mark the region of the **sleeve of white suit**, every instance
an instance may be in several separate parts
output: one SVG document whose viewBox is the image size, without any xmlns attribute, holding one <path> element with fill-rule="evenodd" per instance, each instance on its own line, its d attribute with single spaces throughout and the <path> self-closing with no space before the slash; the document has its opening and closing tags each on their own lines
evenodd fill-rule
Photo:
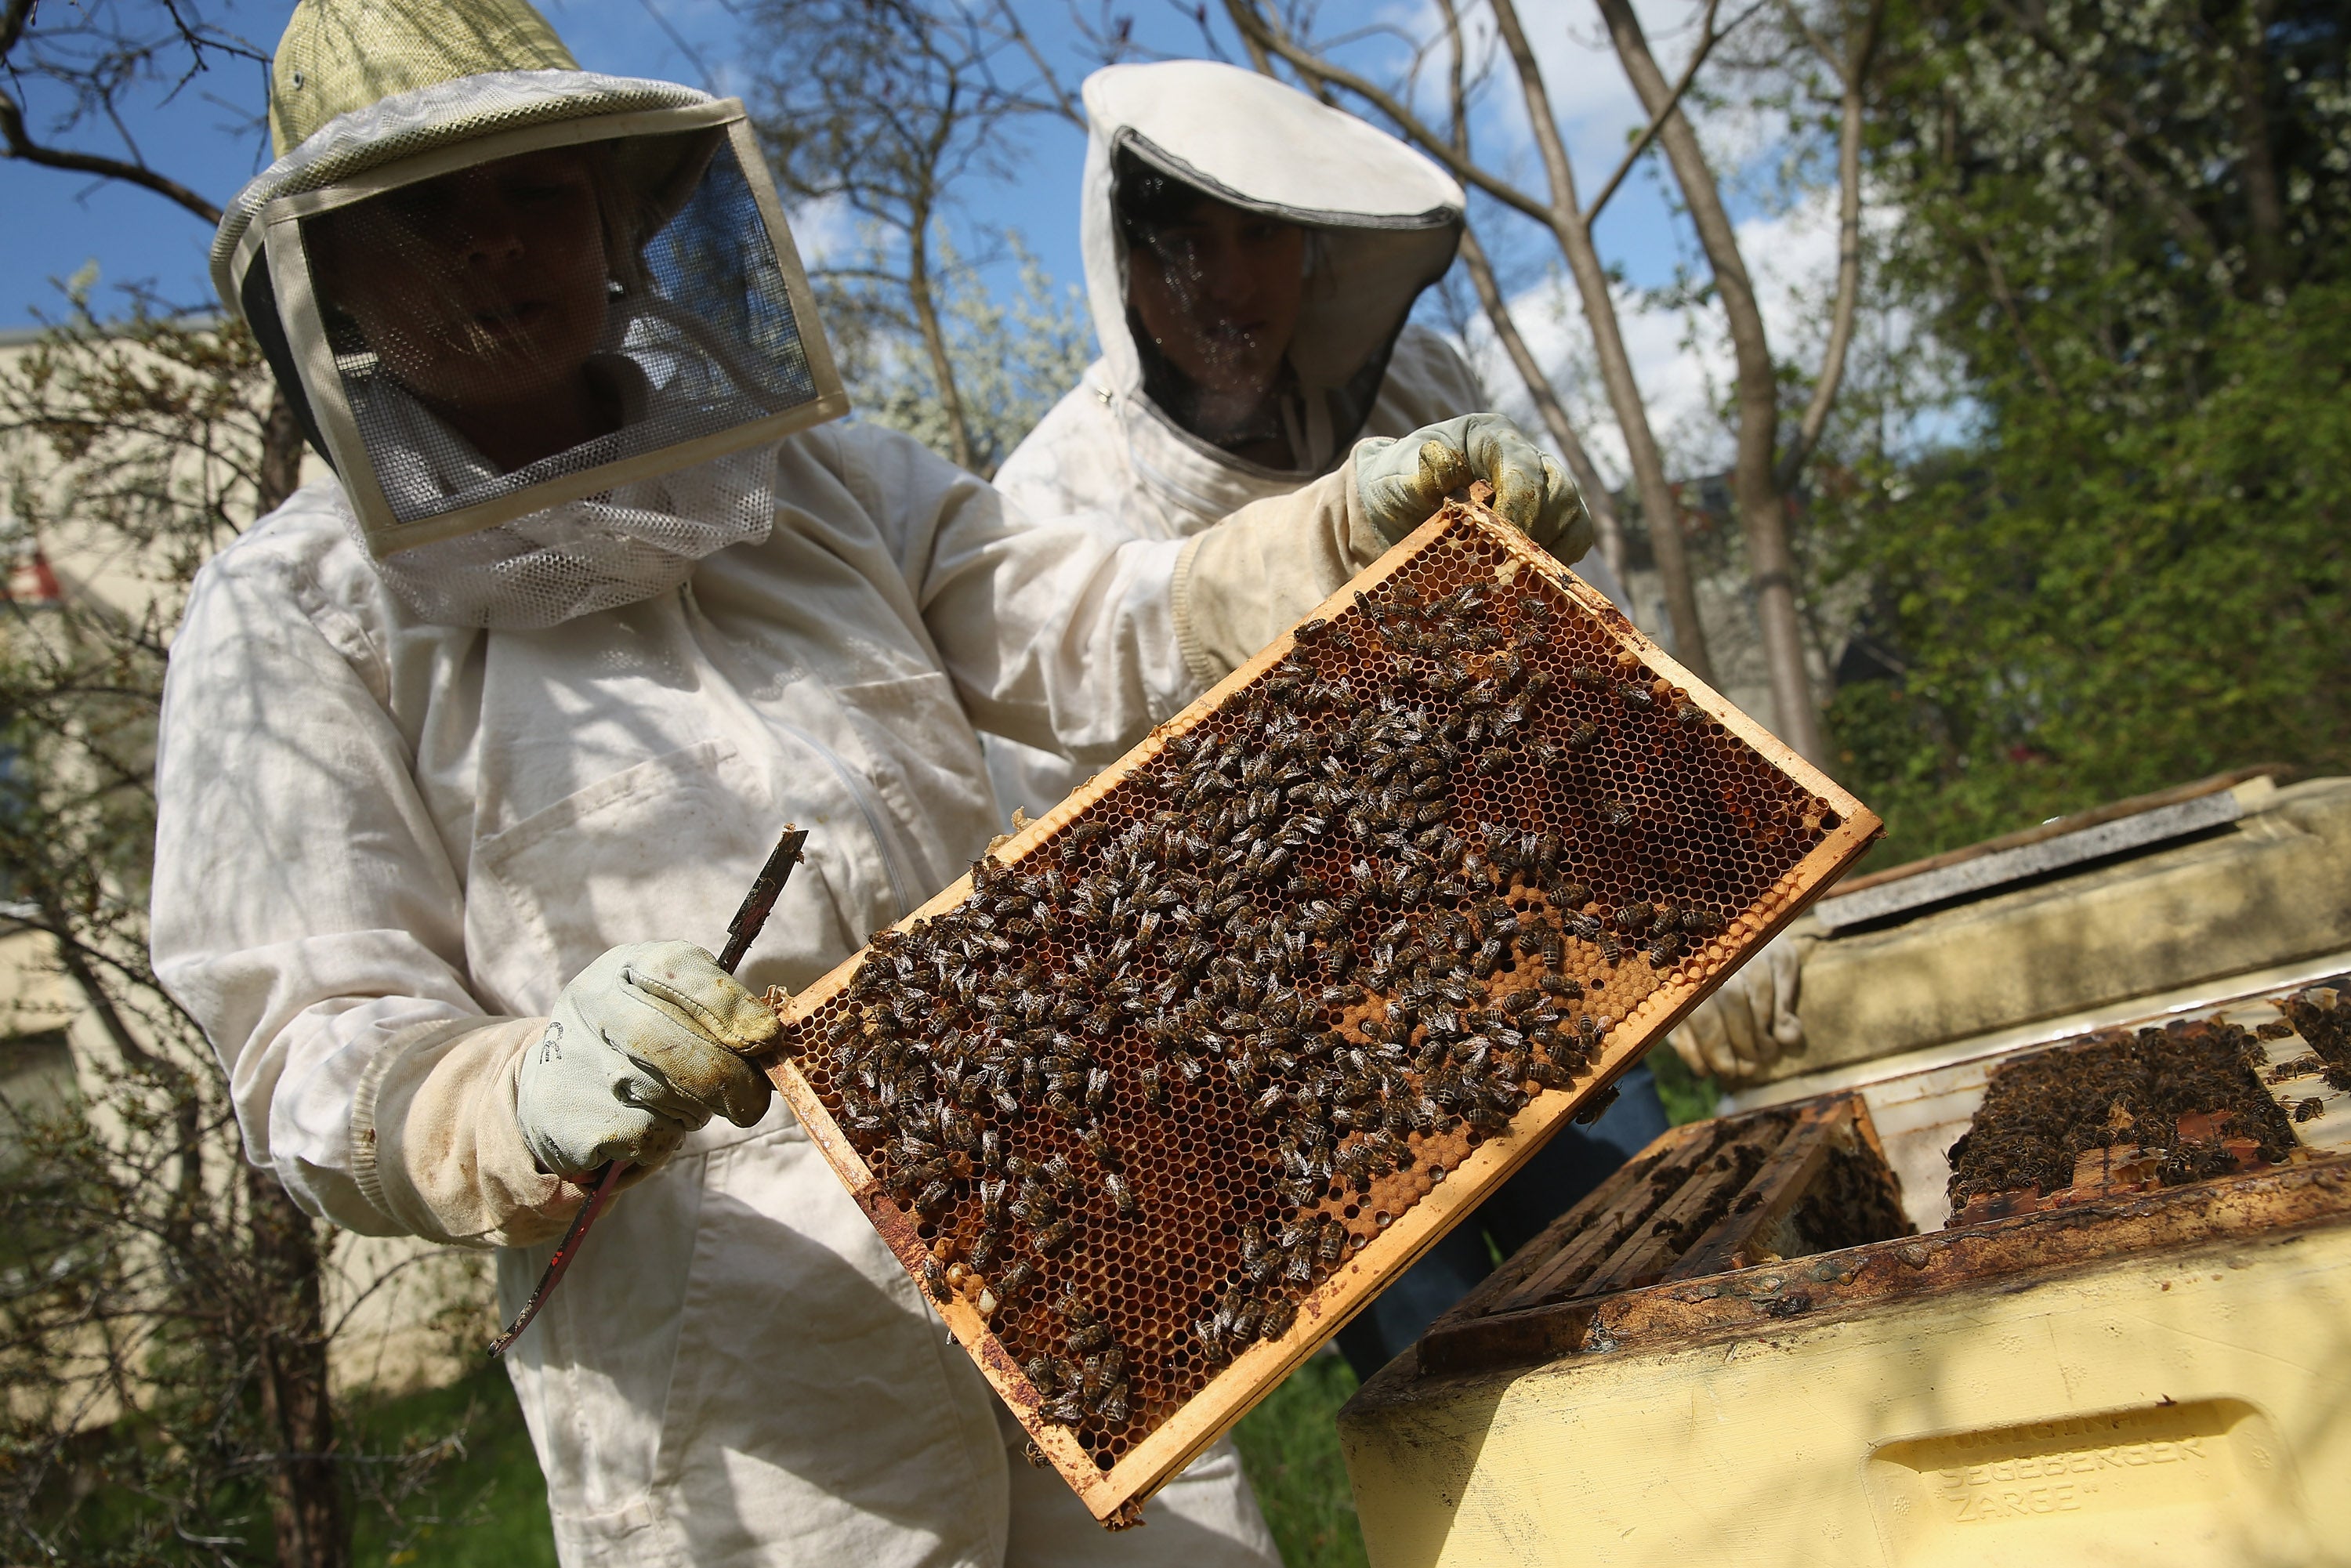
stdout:
<svg viewBox="0 0 2351 1568">
<path fill-rule="evenodd" d="M 159 741 L 152 940 L 158 977 L 207 1031 L 224 1062 L 250 1159 L 271 1167 L 306 1210 L 366 1234 L 413 1232 L 483 1244 L 532 1238 L 576 1201 L 576 1190 L 539 1173 L 496 1123 L 471 1121 L 462 1106 L 491 1104 L 531 1024 L 489 1018 L 462 980 L 464 895 L 409 772 L 410 745 L 378 698 L 381 666 L 360 619 L 320 591 L 298 543 L 264 533 L 226 550 L 203 571 L 172 648 Z M 448 1156 L 486 1166 L 505 1207 L 491 1218 L 472 1196 L 443 1212 L 406 1162 Z"/>
<path fill-rule="evenodd" d="M 1386 547 L 1355 514 L 1353 464 L 1291 494 L 1256 503 L 1188 540 L 1144 539 L 1096 517 L 1027 523 L 985 484 L 930 458 L 945 475 L 907 475 L 917 503 L 905 514 L 902 564 L 921 595 L 925 620 L 976 724 L 987 730 L 1090 761 L 1113 759 L 1374 559 Z"/>
<path fill-rule="evenodd" d="M 900 565 L 919 591 L 925 622 L 974 720 L 981 728 L 1087 760 L 1112 760 L 1361 571 L 1388 547 L 1361 513 L 1352 456 L 1339 470 L 1289 494 L 1256 502 L 1187 540 L 1142 539 L 1097 517 L 1024 522 L 993 489 L 907 442 L 883 487 L 908 503 L 883 526 L 899 528 Z"/>
</svg>

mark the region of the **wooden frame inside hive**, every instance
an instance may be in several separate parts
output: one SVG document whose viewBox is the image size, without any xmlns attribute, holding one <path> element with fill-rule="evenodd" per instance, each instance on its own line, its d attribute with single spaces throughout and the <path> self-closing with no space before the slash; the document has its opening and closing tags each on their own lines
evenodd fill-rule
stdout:
<svg viewBox="0 0 2351 1568">
<path fill-rule="evenodd" d="M 1299 812 L 1240 762 L 1224 824 L 1280 812 L 1298 865 L 1272 865 L 1262 831 L 1212 908 L 1220 926 L 1176 931 L 1127 909 L 1111 952 L 1123 974 L 1161 975 L 1154 1019 L 1127 982 L 1128 1014 L 1093 1018 L 1094 1040 L 1067 1045 L 1101 1065 L 1099 1114 L 1067 1078 L 1051 1110 L 967 1091 L 941 1140 L 970 1154 L 906 1149 L 875 1120 L 870 1066 L 852 1115 L 834 1075 L 886 1024 L 970 1044 L 976 1014 L 922 976 L 857 988 L 871 946 L 779 1008 L 788 1043 L 769 1073 L 828 1161 L 1053 1466 L 1103 1522 L 1117 1526 L 1509 1176 L 1868 846 L 1880 825 L 1864 807 L 1665 656 L 1604 599 L 1479 506 L 1457 503 L 1051 812 L 991 850 L 990 888 L 1047 881 L 1056 915 L 1089 896 L 1049 877 L 1135 841 L 1155 820 L 1170 835 L 1169 783 L 1279 735 L 1294 756 L 1355 717 L 1450 737 L 1379 783 L 1331 771 L 1290 791 L 1329 803 Z M 1029 959 L 1021 1007 L 1105 984 L 1104 938 L 1021 918 L 1008 940 L 966 876 L 893 927 L 893 952 L 943 926 L 961 933 L 966 959 L 998 977 Z M 1167 976 L 1167 949 L 1240 929 L 1264 956 L 1268 928 L 1334 988 L 1239 977 L 1240 993 L 1193 1047 L 1166 1024 L 1193 968 Z M 1395 1013 L 1395 976 L 1417 962 L 1426 1002 L 1437 935 L 1459 944 L 1450 974 L 1471 1000 L 1438 1016 L 1457 1055 L 1474 1019 L 1480 1071 L 1528 1073 L 1501 1101 L 1479 1100 L 1450 1062 L 1417 1071 L 1392 1064 L 1438 1044 L 1438 1023 Z M 1384 1052 L 1382 1084 L 1417 1093 L 1413 1105 L 1325 1115 L 1334 1073 L 1297 1061 Z M 1073 1412 L 1079 1353 L 1115 1342 L 1116 1418 Z M 1015 1231 L 1002 1216 L 1007 1148 L 1032 1172 L 1020 1189 L 1081 1230 Z M 1196 1313 L 1226 1323 L 1236 1302 L 1274 1332 L 1213 1338 L 1190 1330 Z M 1265 1249 L 1277 1230 L 1309 1272 L 1266 1284 Z M 1434 883 L 1413 876 L 1408 838 L 1451 857 Z M 1050 1035 L 1033 1008 L 1012 1026 L 991 1011 L 986 1031 Z M 1039 1277 L 1017 1301 L 996 1297 L 1016 1263 Z M 1331 1149 L 1393 1152 L 1325 1171 Z M 1508 930 L 1472 957 L 1462 934 Z M 1511 1023 L 1531 1023 L 1553 1044 L 1523 1046 Z M 1228 991 L 1240 960 L 1210 965 Z"/>
</svg>

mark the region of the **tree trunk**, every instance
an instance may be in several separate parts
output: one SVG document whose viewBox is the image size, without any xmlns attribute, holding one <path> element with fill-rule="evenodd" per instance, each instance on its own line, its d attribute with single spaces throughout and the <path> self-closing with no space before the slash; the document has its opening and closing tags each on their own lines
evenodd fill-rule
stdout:
<svg viewBox="0 0 2351 1568">
<path fill-rule="evenodd" d="M 1717 183 L 1688 120 L 1672 102 L 1672 87 L 1657 67 L 1629 0 L 1595 0 L 1629 79 L 1650 115 L 1662 119 L 1659 138 L 1710 266 L 1734 350 L 1739 421 L 1732 488 L 1744 529 L 1780 737 L 1816 765 L 1825 758 L 1819 717 L 1805 662 L 1784 496 L 1777 475 L 1779 391 L 1761 310 Z"/>
<path fill-rule="evenodd" d="M 1812 396 L 1794 436 L 1778 460 L 1777 477 L 1783 491 L 1794 488 L 1823 433 L 1849 358 L 1858 308 L 1862 248 L 1862 144 L 1866 126 L 1866 94 L 1886 0 L 1871 0 L 1858 26 L 1849 34 L 1841 60 L 1829 44 L 1804 29 L 1814 46 L 1839 78 L 1841 89 L 1838 159 L 1839 217 L 1839 263 L 1830 333 Z"/>
<path fill-rule="evenodd" d="M 1709 685 L 1716 682 L 1679 523 L 1680 507 L 1667 475 L 1622 336 L 1607 277 L 1576 201 L 1572 168 L 1550 107 L 1540 67 L 1511 0 L 1490 0 L 1493 16 L 1519 76 L 1529 118 L 1550 182 L 1552 201 L 1548 222 L 1574 277 L 1610 402 L 1623 435 L 1658 568 L 1678 660 Z"/>
<path fill-rule="evenodd" d="M 256 476 L 256 516 L 266 516 L 283 503 L 298 486 L 306 441 L 288 399 L 273 385 L 271 402 L 265 419 Z"/>
<path fill-rule="evenodd" d="M 1623 526 L 1604 482 L 1577 436 L 1553 386 L 1519 332 L 1476 234 L 1464 228 L 1460 253 L 1490 324 L 1520 378 L 1545 426 L 1560 448 L 1593 522 L 1597 546 L 1604 559 L 1621 582 L 1625 581 L 1628 566 Z"/>
<path fill-rule="evenodd" d="M 934 298 L 927 250 L 928 211 L 918 211 L 908 229 L 908 291 L 942 405 L 947 416 L 955 462 L 967 471 L 978 473 L 977 456 Z"/>
<path fill-rule="evenodd" d="M 2273 11 L 2271 0 L 2249 0 L 2241 37 L 2232 49 L 2235 104 L 2242 144 L 2241 165 L 2249 218 L 2248 279 L 2257 296 L 2266 298 L 2283 288 L 2286 279 L 2285 207 L 2277 175 L 2265 97 L 2267 34 Z"/>
<path fill-rule="evenodd" d="M 244 1169 L 256 1289 L 253 1326 L 266 1433 L 277 1450 L 266 1478 L 279 1568 L 349 1568 L 350 1528 L 333 1453 L 336 1442 L 321 1298 L 319 1253 L 314 1222 L 294 1204 L 271 1171 L 249 1166 Z"/>
</svg>

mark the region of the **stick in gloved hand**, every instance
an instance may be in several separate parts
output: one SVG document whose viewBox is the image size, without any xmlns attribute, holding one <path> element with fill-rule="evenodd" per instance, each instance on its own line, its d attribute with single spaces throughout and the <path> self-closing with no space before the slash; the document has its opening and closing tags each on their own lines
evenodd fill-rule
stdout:
<svg viewBox="0 0 2351 1568">
<path fill-rule="evenodd" d="M 630 944 L 611 948 L 563 989 L 545 1034 L 525 1060 L 517 1083 L 517 1115 L 526 1143 L 543 1169 L 558 1174 L 591 1172 L 592 1190 L 549 1260 L 539 1283 L 512 1324 L 488 1348 L 493 1358 L 510 1349 L 549 1297 L 622 1176 L 633 1166 L 659 1165 L 715 1113 L 747 1128 L 765 1115 L 772 1088 L 747 1061 L 778 1038 L 776 1016 L 732 976 L 779 897 L 808 834 L 789 826 L 732 922 L 722 958 L 684 941 Z"/>
</svg>

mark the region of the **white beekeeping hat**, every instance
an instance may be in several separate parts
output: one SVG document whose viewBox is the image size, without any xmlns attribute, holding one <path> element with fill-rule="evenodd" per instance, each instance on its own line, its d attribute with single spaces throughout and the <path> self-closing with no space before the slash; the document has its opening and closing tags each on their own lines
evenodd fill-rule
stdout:
<svg viewBox="0 0 2351 1568">
<path fill-rule="evenodd" d="M 526 0 L 301 0 L 277 54 L 269 113 L 277 160 L 232 203 L 213 247 L 215 287 L 253 329 L 311 438 L 337 470 L 369 552 L 415 607 L 432 618 L 511 626 L 542 624 L 659 591 L 714 549 L 765 534 L 772 514 L 762 457 L 775 438 L 846 411 L 842 392 L 780 208 L 740 103 L 674 84 L 584 72 Z"/>
</svg>

